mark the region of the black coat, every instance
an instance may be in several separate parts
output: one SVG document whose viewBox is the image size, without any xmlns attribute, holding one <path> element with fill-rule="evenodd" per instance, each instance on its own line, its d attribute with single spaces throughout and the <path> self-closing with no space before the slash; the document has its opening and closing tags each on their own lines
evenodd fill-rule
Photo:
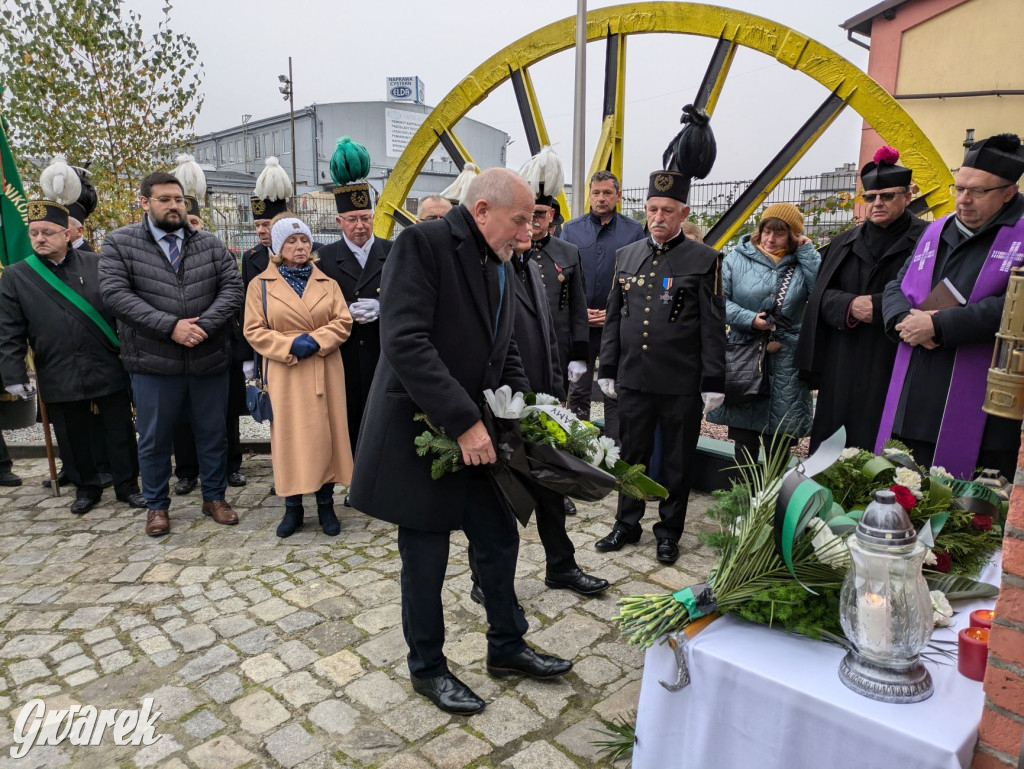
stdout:
<svg viewBox="0 0 1024 769">
<path fill-rule="evenodd" d="M 29 381 L 24 362 L 28 344 L 32 347 L 41 397 L 45 402 L 59 403 L 86 400 L 116 393 L 127 388 L 127 379 L 116 350 L 96 325 L 45 282 L 26 262 L 18 262 L 5 269 L 0 277 L 0 375 L 7 384 L 20 384 Z M 86 300 L 103 315 L 112 329 L 115 323 L 112 315 L 104 309 L 99 283 L 97 254 L 71 249 L 62 265 L 53 269 L 58 278 Z M 48 259 L 42 258 L 43 265 L 51 265 Z"/>
<path fill-rule="evenodd" d="M 724 297 L 720 293 L 719 252 L 681 235 L 670 244 L 670 250 L 659 255 L 653 253 L 647 239 L 628 245 L 617 252 L 616 279 L 608 298 L 607 311 L 599 358 L 599 378 L 612 378 L 624 387 L 651 393 L 685 395 L 724 391 L 725 343 Z M 671 289 L 663 288 L 665 278 L 672 278 Z"/>
<path fill-rule="evenodd" d="M 465 468 L 435 481 L 430 478 L 431 456 L 417 456 L 413 440 L 427 428 L 412 418 L 421 411 L 450 438 L 457 438 L 481 419 L 484 390 L 508 384 L 513 391 L 529 391 L 513 335 L 515 308 L 512 266 L 494 267 L 492 255 L 481 262 L 489 250 L 465 208 L 460 205 L 440 219 L 404 229 L 394 243 L 393 254 L 383 270 L 381 300 L 381 358 L 373 384 L 355 457 L 351 496 L 352 506 L 374 517 L 420 530 L 443 531 L 461 528 L 469 474 L 487 472 L 479 468 Z M 495 269 L 505 269 L 506 282 L 496 333 L 484 268 L 496 282 Z"/>
<path fill-rule="evenodd" d="M 514 336 L 524 371 L 532 391 L 546 393 L 561 400 L 565 399 L 564 381 L 557 349 L 558 344 L 539 268 L 536 263 L 528 259 L 523 263 L 519 262 L 520 257 L 516 254 L 513 258 L 516 304 Z"/>
<path fill-rule="evenodd" d="M 564 377 L 569 362 L 579 360 L 586 361 L 589 356 L 589 340 L 590 332 L 583 269 L 577 247 L 556 237 L 550 237 L 530 253 L 540 270 L 540 275 L 549 305 L 555 333 L 560 371 Z"/>
<path fill-rule="evenodd" d="M 937 442 L 958 345 L 994 342 L 1001 319 L 1005 297 L 1004 293 L 959 307 L 939 311 L 933 317 L 939 347 L 931 351 L 919 346 L 913 350 L 893 428 L 893 434 L 929 443 Z M 1024 215 L 1024 195 L 1018 194 L 989 224 L 970 238 L 964 238 L 952 218 L 947 219 L 940 237 L 932 283 L 932 288 L 947 277 L 964 297 L 969 296 L 1001 226 L 1011 226 Z M 987 415 L 980 449 L 984 451 L 1019 451 L 1021 439 L 1021 421 Z M 883 313 L 886 332 L 895 342 L 900 338 L 895 327 L 908 313 L 912 306 L 899 286 L 911 262 L 909 258 L 894 280 L 887 285 L 883 297 Z"/>
<path fill-rule="evenodd" d="M 186 227 L 178 233 L 183 236 L 179 269 L 176 273 L 149 228 L 148 217 L 144 215 L 143 221 L 120 228 L 107 237 L 100 257 L 99 272 L 104 304 L 117 319 L 122 361 L 128 372 L 161 375 L 208 375 L 226 371 L 230 358 L 230 331 L 242 302 L 242 285 L 236 260 L 215 235 Z M 192 348 L 175 343 L 170 337 L 179 319 L 198 317 L 197 324 L 209 335 L 206 340 Z"/>
<path fill-rule="evenodd" d="M 916 242 L 928 223 L 908 213 L 908 219 L 892 223 L 903 232 L 881 254 L 872 252 L 866 225 L 861 225 L 837 236 L 821 250 L 822 262 L 815 288 L 808 300 L 795 360 L 802 376 L 818 394 L 811 436 L 812 450 L 841 426 L 846 427 L 846 445 L 873 450 L 897 347 L 896 343 L 885 334 L 882 313 L 882 292 L 912 253 Z M 847 314 L 854 297 L 871 294 L 873 305 L 873 322 L 847 326 Z"/>
<path fill-rule="evenodd" d="M 380 355 L 380 322 L 375 321 L 368 323 L 353 322 L 351 334 L 340 349 L 344 365 L 349 430 L 353 448 L 357 443 L 359 428 Z M 361 299 L 379 299 L 381 292 L 381 276 L 383 266 L 392 246 L 392 242 L 375 238 L 365 265 L 361 266 L 343 239 L 318 249 L 319 260 L 318 267 L 338 283 L 347 304 L 351 304 Z"/>
</svg>

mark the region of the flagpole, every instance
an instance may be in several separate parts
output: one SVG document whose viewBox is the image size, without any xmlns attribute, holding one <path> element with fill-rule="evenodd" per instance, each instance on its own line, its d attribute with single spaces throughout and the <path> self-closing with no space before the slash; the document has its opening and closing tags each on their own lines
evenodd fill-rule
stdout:
<svg viewBox="0 0 1024 769">
<path fill-rule="evenodd" d="M 585 148 L 585 98 L 587 29 L 586 28 L 587 6 L 586 0 L 577 0 L 575 56 L 575 82 L 574 105 L 572 197 L 571 213 L 573 219 L 584 214 L 584 203 L 587 199 L 586 189 Z"/>
<path fill-rule="evenodd" d="M 53 496 L 57 497 L 61 496 L 58 480 L 53 445 L 47 411 L 45 403 L 37 391 L 37 400 L 43 432 L 50 479 L 50 485 Z"/>
</svg>

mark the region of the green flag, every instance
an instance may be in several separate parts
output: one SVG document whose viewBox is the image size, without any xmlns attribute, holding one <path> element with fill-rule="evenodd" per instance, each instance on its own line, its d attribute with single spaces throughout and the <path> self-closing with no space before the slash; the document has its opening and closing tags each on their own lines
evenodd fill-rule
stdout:
<svg viewBox="0 0 1024 769">
<path fill-rule="evenodd" d="M 0 112 L 0 264 L 4 267 L 24 259 L 33 253 L 28 235 L 27 222 L 27 199 L 6 138 L 7 123 Z"/>
</svg>

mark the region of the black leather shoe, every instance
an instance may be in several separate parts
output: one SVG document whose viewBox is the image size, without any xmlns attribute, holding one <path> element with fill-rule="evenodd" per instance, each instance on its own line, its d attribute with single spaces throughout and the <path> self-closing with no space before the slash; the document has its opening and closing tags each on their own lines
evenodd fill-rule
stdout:
<svg viewBox="0 0 1024 769">
<path fill-rule="evenodd" d="M 349 494 L 346 494 L 343 501 L 343 505 L 346 507 L 351 508 L 352 506 L 350 502 L 350 498 Z"/>
<path fill-rule="evenodd" d="M 67 486 L 70 482 L 65 471 L 63 468 L 57 473 L 57 482 L 59 487 Z M 48 479 L 42 481 L 42 487 L 49 489 L 52 485 L 50 480 Z M 20 478 L 19 483 L 14 485 L 20 485 Z M 2 485 L 8 485 L 7 483 Z"/>
<path fill-rule="evenodd" d="M 484 701 L 479 697 L 464 683 L 448 671 L 447 673 L 431 678 L 411 678 L 413 689 L 444 711 L 459 715 L 470 715 L 481 711 L 485 705 Z"/>
<path fill-rule="evenodd" d="M 0 486 L 12 487 L 21 486 L 22 484 L 22 479 L 11 471 L 7 470 L 0 472 Z M 48 481 L 45 486 L 49 487 Z"/>
<path fill-rule="evenodd" d="M 574 502 L 570 498 L 566 497 L 564 499 L 564 509 L 565 515 L 569 516 L 576 515 L 577 511 L 577 508 Z"/>
<path fill-rule="evenodd" d="M 656 555 L 658 561 L 667 564 L 674 564 L 679 556 L 679 549 L 677 543 L 667 538 L 658 538 L 657 542 Z"/>
<path fill-rule="evenodd" d="M 247 483 L 247 478 L 239 471 L 235 471 L 230 473 L 229 473 L 227 482 L 230 487 L 244 487 Z"/>
<path fill-rule="evenodd" d="M 177 495 L 184 495 L 189 493 L 194 490 L 197 484 L 197 478 L 193 477 L 184 477 L 178 479 L 174 486 L 174 493 Z"/>
<path fill-rule="evenodd" d="M 134 492 L 126 495 L 117 495 L 117 500 L 125 503 L 132 508 L 143 509 L 147 507 L 147 500 L 140 492 Z"/>
<path fill-rule="evenodd" d="M 524 675 L 538 679 L 547 679 L 557 677 L 569 672 L 572 668 L 571 661 L 552 656 L 539 653 L 527 646 L 522 652 L 505 659 L 494 659 L 488 656 L 486 665 L 488 672 L 497 677 L 501 677 L 513 675 Z"/>
<path fill-rule="evenodd" d="M 582 595 L 594 595 L 602 592 L 609 587 L 609 581 L 586 574 L 578 566 L 566 571 L 554 573 L 550 571 L 546 573 L 545 582 L 547 587 L 555 589 L 568 589 Z"/>
<path fill-rule="evenodd" d="M 472 601 L 480 605 L 484 605 L 484 593 L 478 582 L 474 582 L 470 593 L 470 597 Z"/>
<path fill-rule="evenodd" d="M 616 551 L 620 550 L 625 544 L 638 542 L 641 535 L 641 531 L 639 527 L 632 530 L 628 530 L 623 528 L 615 527 L 608 535 L 595 543 L 595 548 L 599 551 L 603 552 Z"/>
<path fill-rule="evenodd" d="M 80 496 L 70 505 L 70 510 L 73 514 L 82 515 L 86 513 L 94 507 L 99 501 L 98 497 L 95 498 L 87 496 Z M 145 507 L 145 501 L 143 505 Z"/>
<path fill-rule="evenodd" d="M 302 528 L 304 515 L 304 508 L 300 505 L 298 506 L 286 506 L 284 515 L 281 522 L 276 530 L 276 535 L 281 538 L 289 537 Z"/>
</svg>

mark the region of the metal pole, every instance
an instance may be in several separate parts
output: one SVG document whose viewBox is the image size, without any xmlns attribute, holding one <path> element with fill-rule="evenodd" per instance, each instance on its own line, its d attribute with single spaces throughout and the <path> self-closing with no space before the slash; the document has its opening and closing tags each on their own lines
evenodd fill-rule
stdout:
<svg viewBox="0 0 1024 769">
<path fill-rule="evenodd" d="M 586 25 L 587 7 L 586 0 L 577 0 L 575 82 L 574 104 L 572 198 L 571 212 L 573 218 L 580 216 L 584 213 L 584 203 L 587 199 L 586 189 L 585 148 L 585 114 L 586 48 L 587 40 Z"/>
<path fill-rule="evenodd" d="M 294 84 L 292 68 L 292 57 L 289 56 L 289 72 L 288 76 L 289 80 L 290 123 L 291 139 L 292 176 L 293 192 L 293 197 L 297 196 L 297 183 L 296 160 L 294 109 Z"/>
</svg>

